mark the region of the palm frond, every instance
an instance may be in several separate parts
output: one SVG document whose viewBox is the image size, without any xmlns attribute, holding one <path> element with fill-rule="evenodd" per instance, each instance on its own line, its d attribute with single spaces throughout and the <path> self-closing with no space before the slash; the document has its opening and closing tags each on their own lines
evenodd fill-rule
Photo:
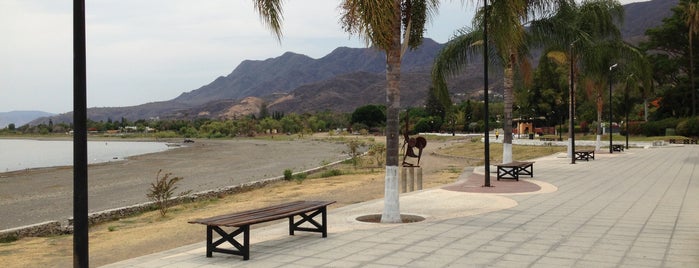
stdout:
<svg viewBox="0 0 699 268">
<path fill-rule="evenodd" d="M 390 47 L 393 33 L 392 27 L 400 22 L 394 22 L 395 18 L 394 13 L 400 7 L 394 6 L 394 1 L 387 1 L 375 0 L 371 1 L 361 0 L 344 0 L 340 6 L 342 14 L 340 19 L 343 29 L 350 34 L 355 34 L 365 41 L 367 45 L 373 45 L 384 49 Z"/>
<path fill-rule="evenodd" d="M 262 21 L 265 26 L 270 29 L 280 42 L 282 35 L 282 22 L 283 18 L 282 5 L 283 0 L 254 0 L 254 6 Z"/>
</svg>

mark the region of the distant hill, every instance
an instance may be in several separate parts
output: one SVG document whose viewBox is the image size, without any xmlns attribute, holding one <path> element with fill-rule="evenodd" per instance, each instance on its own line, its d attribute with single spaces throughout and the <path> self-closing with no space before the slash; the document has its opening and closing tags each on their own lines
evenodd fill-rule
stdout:
<svg viewBox="0 0 699 268">
<path fill-rule="evenodd" d="M 353 48 L 341 47 L 336 49 L 329 54 L 317 60 L 304 55 L 288 52 L 278 57 L 260 61 L 245 60 L 233 72 L 226 76 L 219 77 L 209 84 L 195 90 L 179 95 L 174 101 L 195 105 L 200 105 L 212 101 L 227 99 L 240 99 L 251 96 L 256 97 L 261 97 L 279 93 L 286 93 L 300 86 L 310 83 L 315 83 L 341 75 L 358 72 L 382 73 L 385 69 L 385 57 L 383 52 L 372 48 Z M 429 69 L 436 54 L 442 46 L 430 39 L 426 39 L 419 49 L 407 53 L 401 69 L 408 72 L 420 70 L 424 71 Z"/>
<path fill-rule="evenodd" d="M 655 0 L 653 1 L 633 3 L 624 5 L 625 13 L 624 22 L 621 29 L 622 35 L 627 41 L 635 44 L 645 39 L 645 31 L 649 28 L 653 28 L 662 24 L 662 19 L 672 15 L 671 9 L 679 4 L 679 0 Z"/>
<path fill-rule="evenodd" d="M 314 59 L 305 55 L 289 52 L 277 57 L 264 60 L 245 60 L 228 75 L 219 77 L 210 83 L 188 92 L 183 93 L 175 99 L 128 107 L 88 108 L 88 117 L 93 120 L 118 120 L 123 117 L 132 120 L 155 118 L 233 118 L 237 116 L 256 113 L 266 104 L 269 111 L 292 112 L 308 112 L 328 110 L 348 112 L 362 105 L 385 102 L 385 57 L 383 52 L 372 48 L 354 48 L 340 47 L 322 58 Z M 426 38 L 417 50 L 407 52 L 402 62 L 401 103 L 403 107 L 422 106 L 430 84 L 430 72 L 434 58 L 443 45 Z M 679 0 L 654 0 L 625 5 L 626 16 L 621 31 L 626 40 L 634 43 L 643 40 L 646 29 L 660 25 L 663 18 L 671 15 L 671 8 L 677 5 Z M 481 94 L 483 76 L 481 64 L 472 64 L 462 74 L 449 82 L 451 95 L 456 97 Z M 494 71 L 490 76 L 490 88 L 495 93 L 502 93 L 501 72 Z M 52 117 L 55 122 L 72 122 L 72 112 Z M 31 122 L 35 124 L 49 122 L 47 117 Z"/>
<path fill-rule="evenodd" d="M 40 111 L 13 111 L 9 112 L 0 112 L 0 129 L 5 128 L 10 124 L 15 124 L 16 127 L 19 127 L 28 123 L 38 118 L 53 116 L 54 114 L 46 112 Z"/>
</svg>

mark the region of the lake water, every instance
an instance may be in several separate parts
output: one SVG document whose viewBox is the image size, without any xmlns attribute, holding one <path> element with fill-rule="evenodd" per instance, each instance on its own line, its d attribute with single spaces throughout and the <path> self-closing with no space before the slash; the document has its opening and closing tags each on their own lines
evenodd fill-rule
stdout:
<svg viewBox="0 0 699 268">
<path fill-rule="evenodd" d="M 0 139 L 0 172 L 4 172 L 43 167 L 62 166 L 71 166 L 73 163 L 73 141 L 49 141 L 27 140 Z M 137 155 L 164 151 L 168 149 L 165 143 L 153 142 L 133 142 L 111 141 L 88 141 L 88 162 L 89 164 L 123 160 L 127 157 Z"/>
</svg>

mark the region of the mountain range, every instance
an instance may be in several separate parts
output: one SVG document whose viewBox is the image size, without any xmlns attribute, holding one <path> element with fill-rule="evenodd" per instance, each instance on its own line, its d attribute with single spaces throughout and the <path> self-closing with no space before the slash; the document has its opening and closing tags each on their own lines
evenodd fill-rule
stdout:
<svg viewBox="0 0 699 268">
<path fill-rule="evenodd" d="M 88 108 L 88 117 L 94 121 L 125 118 L 131 120 L 155 118 L 188 119 L 201 117 L 214 118 L 233 118 L 238 116 L 258 113 L 264 104 L 270 112 L 312 112 L 328 110 L 343 112 L 350 112 L 360 106 L 368 104 L 383 104 L 385 100 L 385 57 L 383 52 L 373 48 L 356 48 L 340 47 L 322 58 L 314 59 L 305 55 L 289 52 L 277 57 L 264 60 L 247 60 L 242 62 L 228 75 L 218 77 L 212 82 L 170 100 L 127 107 Z M 407 52 L 402 62 L 401 103 L 403 107 L 423 106 L 431 83 L 430 72 L 434 58 L 443 45 L 426 38 L 418 49 Z M 621 30 L 625 40 L 634 43 L 644 40 L 645 29 L 660 25 L 663 19 L 671 14 L 671 8 L 677 5 L 680 0 L 654 0 L 625 5 L 625 20 Z M 482 90 L 483 72 L 479 64 L 472 64 L 462 74 L 449 82 L 451 96 L 478 95 Z M 490 89 L 496 93 L 502 93 L 501 72 L 494 72 L 490 77 Z M 72 113 L 51 116 L 54 122 L 72 122 Z M 33 120 L 30 124 L 47 123 L 49 117 Z"/>
<path fill-rule="evenodd" d="M 12 111 L 8 112 L 0 112 L 0 129 L 8 127 L 8 125 L 13 124 L 17 127 L 21 126 L 30 122 L 38 118 L 53 116 L 54 114 L 46 112 L 38 111 Z"/>
</svg>

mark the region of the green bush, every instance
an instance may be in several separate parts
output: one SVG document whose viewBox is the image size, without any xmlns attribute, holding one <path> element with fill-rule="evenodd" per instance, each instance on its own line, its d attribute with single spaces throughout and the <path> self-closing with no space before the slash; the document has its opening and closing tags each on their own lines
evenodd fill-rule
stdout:
<svg viewBox="0 0 699 268">
<path fill-rule="evenodd" d="M 368 154 L 373 157 L 376 161 L 377 165 L 379 167 L 383 166 L 386 155 L 386 148 L 385 144 L 381 143 L 373 143 L 369 148 Z"/>
<path fill-rule="evenodd" d="M 699 136 L 699 117 L 693 117 L 683 120 L 677 124 L 676 130 L 676 134 L 688 137 L 695 137 Z"/>
<path fill-rule="evenodd" d="M 328 170 L 323 172 L 321 175 L 322 178 L 332 177 L 334 176 L 338 176 L 342 175 L 342 171 L 337 169 L 331 169 L 333 170 Z"/>
<path fill-rule="evenodd" d="M 647 122 L 641 125 L 641 133 L 646 136 L 664 136 L 667 128 L 676 128 L 681 119 L 678 118 L 668 118 L 661 120 L 657 121 L 653 121 Z"/>
<path fill-rule="evenodd" d="M 293 171 L 290 169 L 285 169 L 283 173 L 284 179 L 287 180 L 291 180 L 293 177 Z"/>
<path fill-rule="evenodd" d="M 175 138 L 180 136 L 175 132 L 173 131 L 162 131 L 155 133 L 155 137 L 160 139 L 167 138 Z"/>
<path fill-rule="evenodd" d="M 7 235 L 9 236 L 1 237 L 0 238 L 0 243 L 11 243 L 19 240 L 18 236 L 14 235 Z"/>
<path fill-rule="evenodd" d="M 176 185 L 179 181 L 183 179 L 182 177 L 176 177 L 170 178 L 171 173 L 166 173 L 161 177 L 160 175 L 163 170 L 159 170 L 156 176 L 155 182 L 151 184 L 147 197 L 151 200 L 155 202 L 160 212 L 161 216 L 165 216 L 169 208 L 171 200 L 173 196 L 175 191 L 178 187 Z M 180 196 L 189 193 L 187 192 L 182 192 Z"/>
<path fill-rule="evenodd" d="M 350 139 L 350 140 L 346 142 L 349 151 L 347 153 L 349 156 L 352 164 L 356 167 L 359 163 L 359 156 L 361 155 L 360 148 L 363 144 L 359 139 Z"/>
<path fill-rule="evenodd" d="M 307 178 L 307 174 L 305 173 L 299 173 L 294 175 L 293 174 L 293 179 L 294 179 L 298 182 L 300 183 L 301 182 L 305 179 Z"/>
</svg>

